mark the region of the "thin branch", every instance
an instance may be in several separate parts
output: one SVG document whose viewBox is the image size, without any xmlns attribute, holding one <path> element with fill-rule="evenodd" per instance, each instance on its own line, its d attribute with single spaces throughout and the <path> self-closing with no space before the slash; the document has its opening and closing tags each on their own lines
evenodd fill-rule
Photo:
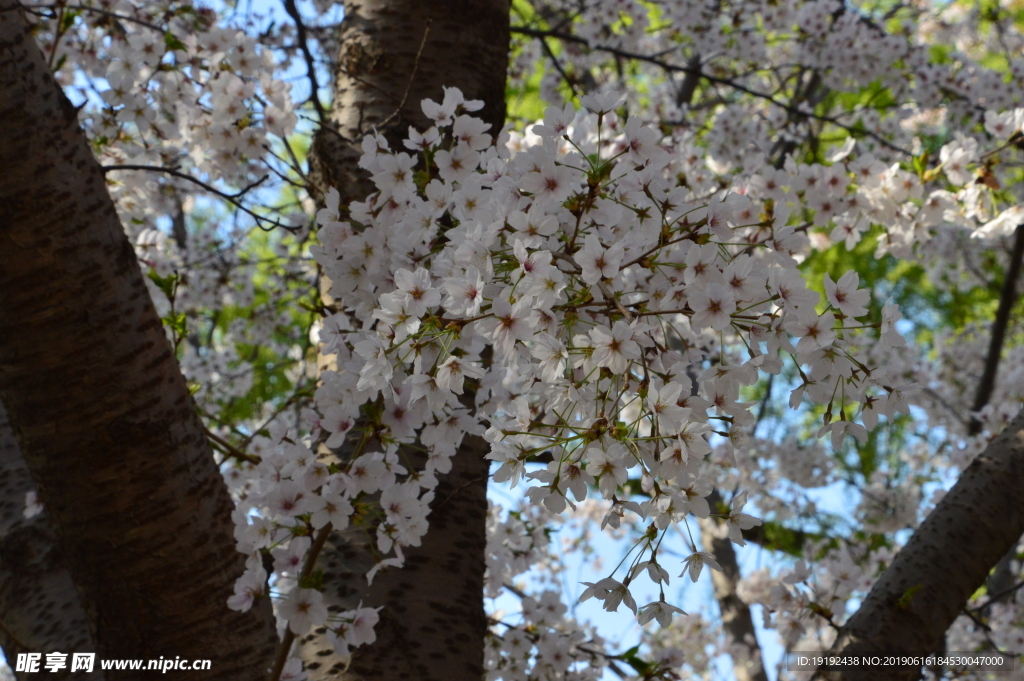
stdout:
<svg viewBox="0 0 1024 681">
<path fill-rule="evenodd" d="M 297 40 L 307 66 L 307 77 L 310 82 L 311 92 L 309 100 L 313 105 L 322 126 L 326 119 L 326 114 L 319 99 L 319 86 L 314 58 L 308 45 L 307 30 L 294 0 L 283 0 L 286 11 L 295 23 Z"/>
<path fill-rule="evenodd" d="M 265 231 L 278 227 L 294 232 L 298 229 L 277 220 L 272 220 L 258 214 L 247 207 L 238 200 L 242 196 L 268 179 L 269 174 L 250 184 L 234 194 L 228 194 L 188 174 L 175 169 L 161 166 L 136 165 L 131 164 L 120 164 L 116 165 L 102 166 L 104 173 L 123 170 L 136 170 L 163 173 L 191 182 L 222 198 L 253 218 L 259 227 Z"/>
<path fill-rule="evenodd" d="M 996 376 L 1011 312 L 1017 299 L 1016 284 L 1021 272 L 1021 265 L 1024 258 L 1024 224 L 1016 229 L 1014 245 L 1011 253 L 1009 265 L 1003 283 L 998 310 L 993 324 L 989 348 L 981 381 L 978 387 L 973 407 L 968 433 L 975 436 L 982 430 L 982 424 L 976 413 L 988 404 L 995 387 Z"/>
<path fill-rule="evenodd" d="M 542 36 L 540 42 L 545 52 L 555 68 L 569 87 L 574 97 L 580 97 L 576 89 L 574 84 L 561 65 L 553 51 Z M 517 32 L 514 26 L 511 32 Z M 560 37 L 556 35 L 554 37 Z"/>
<path fill-rule="evenodd" d="M 624 316 L 627 322 L 631 322 L 634 320 L 634 316 L 627 310 L 605 282 L 599 281 L 598 283 L 599 289 L 604 295 L 614 306 L 620 314 Z"/>
<path fill-rule="evenodd" d="M 668 72 L 693 73 L 710 82 L 724 85 L 736 90 L 764 100 L 792 114 L 830 123 L 852 134 L 864 135 L 873 139 L 887 148 L 908 157 L 913 157 L 912 153 L 890 142 L 878 134 L 866 129 L 859 129 L 842 122 L 835 117 L 815 113 L 781 101 L 770 94 L 757 91 L 740 84 L 731 79 L 714 76 L 702 70 L 699 66 L 695 68 L 688 65 L 672 64 L 656 57 L 637 53 L 606 45 L 591 45 L 590 41 L 573 35 L 552 31 L 542 30 L 521 26 L 512 26 L 510 32 L 539 38 L 546 51 L 551 52 L 544 39 L 548 37 L 583 45 L 589 49 L 608 53 L 620 57 L 653 64 Z"/>
<path fill-rule="evenodd" d="M 333 528 L 332 524 L 328 523 L 318 533 L 306 557 L 304 565 L 299 577 L 298 583 L 300 584 L 311 575 L 317 559 Z M 295 638 L 294 634 L 289 627 L 286 631 L 278 649 L 277 656 L 268 681 L 279 681 Z"/>
<path fill-rule="evenodd" d="M 1024 586 L 1024 581 L 1021 581 L 1013 586 L 997 593 L 993 595 L 983 604 L 970 609 L 965 609 L 965 612 L 975 612 L 975 613 L 983 611 L 994 603 L 1019 590 Z"/>
<path fill-rule="evenodd" d="M 385 128 L 390 121 L 396 116 L 400 114 L 405 105 L 418 69 L 422 53 L 430 31 L 430 27 L 432 22 L 432 18 L 427 18 L 422 39 L 416 54 L 409 79 L 398 107 L 380 124 L 380 128 Z"/>
<path fill-rule="evenodd" d="M 166 32 L 166 28 L 149 22 L 128 16 L 99 8 L 72 4 L 66 4 L 61 6 L 68 9 L 93 13 L 108 17 L 113 19 L 122 20 L 149 28 L 162 34 Z M 35 10 L 43 9 L 49 9 L 52 15 L 45 17 L 52 20 L 57 18 L 54 10 L 58 5 L 34 5 L 36 6 L 24 8 L 29 12 L 38 16 L 43 16 Z"/>
</svg>

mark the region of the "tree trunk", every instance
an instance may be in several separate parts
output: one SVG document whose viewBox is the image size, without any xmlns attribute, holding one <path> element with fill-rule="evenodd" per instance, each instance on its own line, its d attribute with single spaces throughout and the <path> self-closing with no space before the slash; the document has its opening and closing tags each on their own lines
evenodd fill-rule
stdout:
<svg viewBox="0 0 1024 681">
<path fill-rule="evenodd" d="M 210 679 L 256 680 L 269 666 L 276 638 L 268 602 L 243 615 L 225 606 L 235 577 L 244 570 L 244 558 L 234 549 L 230 500 L 206 439 L 205 432 L 149 295 L 133 249 L 121 228 L 101 171 L 77 122 L 76 111 L 51 76 L 16 0 L 0 0 L 0 243 L 0 395 L 95 636 L 99 658 L 184 658 L 212 660 Z M 168 673 L 167 678 L 196 678 L 194 671 Z"/>
<path fill-rule="evenodd" d="M 440 102 L 443 96 L 442 86 L 460 88 L 467 99 L 481 99 L 486 106 L 474 115 L 491 124 L 490 134 L 497 135 L 505 121 L 505 88 L 509 43 L 510 6 L 507 0 L 346 0 L 330 125 L 315 134 L 310 162 L 312 175 L 319 191 L 334 187 L 341 193 L 341 205 L 364 198 L 375 190 L 366 173 L 357 166 L 363 136 L 376 130 L 386 137 L 394 150 L 404 150 L 402 143 L 411 125 L 422 131 L 433 124 L 422 113 L 421 102 L 425 97 Z"/>
<path fill-rule="evenodd" d="M 362 606 L 381 607 L 376 643 L 355 650 L 349 666 L 333 652 L 322 628 L 298 641 L 296 651 L 304 661 L 311 679 L 479 681 L 483 676 L 483 655 L 486 621 L 482 605 L 485 562 L 488 464 L 486 443 L 481 438 L 467 435 L 453 460 L 452 471 L 440 477 L 422 546 L 405 550 L 405 568 L 382 571 L 368 587 L 365 574 L 377 562 L 373 554 L 375 538 L 357 527 L 332 534 L 317 563 L 324 570 L 325 600 L 332 613 Z M 431 125 L 420 109 L 423 98 L 443 99 L 443 86 L 460 88 L 467 99 L 483 99 L 485 108 L 475 114 L 491 124 L 491 135 L 498 135 L 504 120 L 510 6 L 507 0 L 367 0 L 346 2 L 330 127 L 316 132 L 309 161 L 319 200 L 330 186 L 340 191 L 342 207 L 375 191 L 365 172 L 357 166 L 363 136 L 375 130 L 386 136 L 392 149 L 401 149 L 410 125 L 423 130 Z"/>
<path fill-rule="evenodd" d="M 73 652 L 95 652 L 95 640 L 70 575 L 56 545 L 52 529 L 43 513 L 27 520 L 24 516 L 26 493 L 36 491 L 4 410 L 0 403 L 0 645 L 12 666 L 17 653 L 50 651 Z M 65 670 L 47 675 L 55 679 L 86 679 L 98 681 L 104 678 L 101 671 L 87 674 Z"/>
<path fill-rule="evenodd" d="M 333 534 L 321 552 L 317 565 L 324 573 L 325 601 L 332 612 L 355 609 L 359 605 L 382 608 L 376 628 L 377 642 L 355 650 L 349 666 L 333 652 L 322 628 L 298 640 L 297 653 L 304 661 L 311 681 L 324 679 L 365 680 L 479 681 L 484 677 L 483 656 L 486 621 L 483 605 L 486 533 L 488 462 L 484 457 L 489 448 L 481 437 L 467 436 L 448 474 L 440 476 L 429 518 L 429 529 L 420 547 L 405 549 L 405 567 L 379 572 L 370 587 L 365 576 L 374 565 L 375 533 L 356 526 Z"/>
<path fill-rule="evenodd" d="M 936 650 L 940 639 L 977 588 L 983 584 L 990 570 L 1024 533 L 1024 411 L 976 458 L 920 526 L 873 587 L 861 606 L 842 628 L 832 648 L 832 652 L 922 654 Z M 840 672 L 818 672 L 814 678 L 832 681 L 899 680 L 918 678 L 918 668 L 851 667 Z"/>
<path fill-rule="evenodd" d="M 718 535 L 718 526 L 713 518 L 700 520 L 701 542 L 703 550 L 714 555 L 723 571 L 710 570 L 715 596 L 720 608 L 720 613 L 731 656 L 734 675 L 737 681 L 768 681 L 749 606 L 736 594 L 741 575 L 735 550 L 730 539 Z M 722 503 L 721 495 L 714 489 L 707 499 L 712 509 L 718 509 Z"/>
</svg>

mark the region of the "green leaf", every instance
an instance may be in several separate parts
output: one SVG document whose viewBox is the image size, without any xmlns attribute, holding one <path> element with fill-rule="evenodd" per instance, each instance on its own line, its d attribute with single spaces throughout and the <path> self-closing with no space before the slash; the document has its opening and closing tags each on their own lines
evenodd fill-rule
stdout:
<svg viewBox="0 0 1024 681">
<path fill-rule="evenodd" d="M 167 31 L 164 36 L 164 41 L 168 50 L 186 50 L 187 48 L 185 44 L 169 31 Z"/>
<path fill-rule="evenodd" d="M 169 301 L 173 302 L 178 281 L 178 276 L 176 272 L 164 277 L 159 276 L 154 269 L 151 269 L 147 275 L 167 297 Z"/>
<path fill-rule="evenodd" d="M 920 584 L 916 584 L 905 591 L 896 602 L 897 607 L 903 610 L 908 609 L 914 596 L 924 586 Z"/>
<path fill-rule="evenodd" d="M 641 675 L 646 675 L 651 668 L 651 663 L 640 659 L 637 655 L 640 646 L 634 646 L 621 655 L 621 659 L 628 664 Z"/>
<path fill-rule="evenodd" d="M 162 318 L 163 322 L 174 331 L 176 338 L 180 338 L 186 336 L 186 316 L 184 312 L 180 313 L 174 313 L 172 312 Z"/>
</svg>

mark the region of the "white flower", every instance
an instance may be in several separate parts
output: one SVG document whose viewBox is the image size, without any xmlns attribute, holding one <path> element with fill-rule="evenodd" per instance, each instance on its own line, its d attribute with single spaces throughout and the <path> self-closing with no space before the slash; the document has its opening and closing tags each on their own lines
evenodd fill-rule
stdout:
<svg viewBox="0 0 1024 681">
<path fill-rule="evenodd" d="M 651 413 L 656 419 L 659 430 L 662 435 L 670 434 L 675 435 L 689 411 L 677 404 L 683 386 L 677 382 L 671 381 L 658 388 L 651 386 L 648 394 L 647 401 Z"/>
<path fill-rule="evenodd" d="M 409 298 L 410 302 L 406 303 L 406 307 L 415 317 L 422 317 L 428 309 L 440 304 L 440 292 L 432 287 L 430 274 L 425 268 L 419 268 L 414 272 L 404 269 L 398 269 L 393 276 L 397 289 Z"/>
<path fill-rule="evenodd" d="M 944 172 L 952 184 L 960 186 L 968 184 L 972 178 L 972 174 L 967 165 L 975 160 L 977 143 L 965 146 L 958 141 L 943 145 L 940 151 L 940 159 Z"/>
<path fill-rule="evenodd" d="M 728 527 L 728 536 L 733 542 L 741 546 L 745 546 L 746 542 L 742 537 L 741 531 L 763 524 L 761 520 L 750 515 L 740 512 L 746 503 L 747 493 L 743 492 L 736 496 L 733 502 L 733 507 L 726 519 Z"/>
<path fill-rule="evenodd" d="M 538 170 L 528 173 L 520 180 L 520 189 L 533 195 L 535 203 L 560 203 L 566 200 L 572 194 L 576 187 L 574 180 L 574 171 L 567 167 L 557 164 L 552 160 L 546 160 Z"/>
<path fill-rule="evenodd" d="M 336 531 L 345 529 L 354 510 L 350 502 L 344 497 L 336 492 L 325 488 L 320 495 L 314 496 L 311 503 L 312 516 L 311 523 L 315 529 L 319 529 L 331 523 Z"/>
<path fill-rule="evenodd" d="M 600 580 L 596 583 L 582 582 L 588 587 L 579 598 L 580 602 L 584 602 L 593 596 L 602 601 L 604 610 L 611 612 L 617 611 L 619 605 L 624 602 L 636 615 L 637 609 L 635 601 L 632 597 L 627 586 L 609 577 Z"/>
<path fill-rule="evenodd" d="M 444 302 L 445 309 L 452 314 L 473 317 L 479 314 L 483 299 L 484 281 L 477 267 L 473 265 L 469 265 L 462 276 L 452 277 L 445 280 L 444 287 L 448 294 Z"/>
<path fill-rule="evenodd" d="M 377 162 L 378 171 L 371 177 L 384 196 L 392 197 L 397 201 L 405 201 L 412 196 L 416 188 L 413 178 L 413 169 L 417 160 L 408 154 L 403 152 L 396 154 L 383 154 L 378 157 Z"/>
<path fill-rule="evenodd" d="M 562 376 L 565 370 L 568 353 L 563 343 L 546 332 L 541 332 L 533 337 L 534 342 L 531 348 L 531 355 L 540 361 L 539 368 L 541 379 L 547 382 L 554 382 Z"/>
<path fill-rule="evenodd" d="M 457 394 L 463 394 L 464 377 L 481 378 L 485 372 L 475 363 L 452 355 L 438 367 L 435 377 L 438 387 L 443 390 L 449 390 Z"/>
<path fill-rule="evenodd" d="M 721 284 L 709 284 L 706 288 L 693 290 L 689 293 L 688 304 L 695 313 L 691 319 L 691 323 L 695 328 L 710 327 L 716 330 L 723 330 L 731 324 L 731 316 L 736 310 L 736 305 L 730 290 Z"/>
<path fill-rule="evenodd" d="M 456 117 L 452 132 L 455 139 L 467 145 L 472 149 L 476 151 L 481 151 L 490 145 L 491 141 L 491 136 L 485 132 L 491 128 L 491 124 L 484 122 L 479 118 L 463 115 Z"/>
<path fill-rule="evenodd" d="M 630 580 L 634 579 L 641 573 L 646 570 L 650 579 L 657 584 L 669 584 L 670 580 L 668 573 L 662 566 L 652 559 L 638 563 L 632 570 L 630 574 Z"/>
<path fill-rule="evenodd" d="M 254 561 L 252 565 L 247 565 L 247 569 L 234 585 L 234 594 L 228 600 L 227 604 L 230 609 L 241 612 L 245 612 L 251 609 L 255 599 L 261 597 L 265 592 L 267 576 L 266 572 L 259 561 Z"/>
<path fill-rule="evenodd" d="M 605 498 L 611 498 L 618 487 L 626 483 L 628 476 L 627 466 L 629 462 L 627 453 L 621 445 L 612 444 L 606 450 L 596 445 L 592 445 L 587 449 L 585 457 L 588 461 L 586 468 L 586 472 L 595 477 L 600 477 L 599 486 Z"/>
<path fill-rule="evenodd" d="M 296 657 L 290 657 L 287 661 L 282 670 L 280 677 L 280 681 L 305 681 L 308 677 L 303 668 L 303 664 L 301 659 Z"/>
<path fill-rule="evenodd" d="M 865 315 L 868 311 L 865 305 L 870 299 L 870 292 L 866 290 L 856 290 L 859 279 L 857 272 L 851 270 L 845 273 L 836 284 L 826 272 L 824 282 L 827 300 L 849 318 L 855 318 Z"/>
<path fill-rule="evenodd" d="M 295 588 L 278 606 L 278 615 L 288 621 L 289 628 L 294 634 L 299 635 L 305 634 L 311 627 L 321 625 L 326 622 L 328 613 L 321 593 L 315 589 Z"/>
<path fill-rule="evenodd" d="M 464 96 L 459 88 L 445 86 L 443 102 L 439 104 L 430 99 L 423 100 L 421 106 L 425 116 L 435 122 L 438 127 L 444 127 L 450 125 L 456 113 L 460 107 L 468 111 L 476 110 L 477 100 L 472 100 L 468 102 L 464 100 Z"/>
<path fill-rule="evenodd" d="M 1024 223 L 1024 206 L 1014 206 L 1003 211 L 997 217 L 978 228 L 972 232 L 971 237 L 989 239 L 1008 236 L 1014 233 L 1018 226 Z"/>
<path fill-rule="evenodd" d="M 835 323 L 835 317 L 830 311 L 818 317 L 813 308 L 801 308 L 797 315 L 797 319 L 786 323 L 784 328 L 791 334 L 800 338 L 796 348 L 799 353 L 807 352 L 831 345 L 836 339 L 836 332 L 833 328 Z"/>
<path fill-rule="evenodd" d="M 584 240 L 584 247 L 575 254 L 575 260 L 582 270 L 581 279 L 589 285 L 593 285 L 602 279 L 611 279 L 617 275 L 624 255 L 624 247 L 618 242 L 608 249 L 602 247 L 596 234 L 590 232 Z"/>
<path fill-rule="evenodd" d="M 516 232 L 516 238 L 521 239 L 526 247 L 533 248 L 540 248 L 546 240 L 558 230 L 558 220 L 552 215 L 545 215 L 538 205 L 533 205 L 527 214 L 521 211 L 513 211 L 508 218 L 508 223 Z"/>
<path fill-rule="evenodd" d="M 38 498 L 38 494 L 34 491 L 26 492 L 25 501 L 25 507 L 23 513 L 23 518 L 30 519 L 42 513 L 44 509 L 42 502 Z"/>
<path fill-rule="evenodd" d="M 614 373 L 619 374 L 625 372 L 630 360 L 640 359 L 640 349 L 638 344 L 632 340 L 634 330 L 622 320 L 617 320 L 611 330 L 602 325 L 594 327 L 590 332 L 590 336 L 593 341 L 594 350 L 592 356 L 592 360 L 597 367 L 606 366 Z"/>
<path fill-rule="evenodd" d="M 1008 139 L 1021 129 L 1023 123 L 1024 125 L 1024 107 L 1013 110 L 1000 113 L 995 111 L 989 110 L 985 112 L 985 129 L 997 139 L 1002 140 Z"/>
<path fill-rule="evenodd" d="M 701 572 L 704 565 L 706 565 L 710 568 L 721 572 L 722 568 L 717 562 L 712 554 L 705 552 L 695 552 L 685 559 L 684 563 L 685 567 L 684 571 L 680 576 L 688 572 L 692 582 L 696 582 Z"/>
<path fill-rule="evenodd" d="M 858 440 L 863 443 L 867 442 L 868 437 L 866 428 L 862 425 L 846 421 L 841 420 L 839 421 L 834 421 L 829 424 L 822 427 L 817 434 L 819 438 L 830 432 L 833 448 L 838 449 L 841 445 L 846 434 L 851 434 Z"/>
<path fill-rule="evenodd" d="M 268 494 L 265 503 L 272 513 L 280 516 L 295 517 L 309 512 L 311 494 L 299 485 L 291 480 L 284 480 Z"/>
<path fill-rule="evenodd" d="M 445 182 L 462 182 L 471 176 L 478 166 L 480 158 L 479 153 L 471 149 L 468 145 L 458 144 L 452 151 L 440 150 L 435 153 L 434 160 L 438 167 L 439 174 Z"/>
<path fill-rule="evenodd" d="M 606 92 L 582 97 L 581 101 L 582 105 L 591 111 L 600 115 L 606 114 L 616 109 L 624 99 L 622 95 L 616 92 Z"/>
<path fill-rule="evenodd" d="M 517 281 L 522 276 L 542 278 L 547 275 L 552 268 L 551 264 L 552 254 L 548 251 L 539 251 L 529 252 L 524 242 L 519 239 L 515 239 L 513 249 L 514 255 L 519 264 L 519 268 L 515 272 Z"/>
<path fill-rule="evenodd" d="M 671 625 L 672 618 L 676 614 L 687 615 L 685 611 L 664 601 L 660 600 L 648 604 L 642 607 L 638 619 L 638 623 L 642 626 L 654 619 L 656 619 L 661 627 L 667 627 Z"/>
<path fill-rule="evenodd" d="M 632 164 L 641 165 L 663 150 L 658 145 L 661 136 L 653 129 L 643 126 L 639 117 L 631 116 L 627 121 L 624 127 L 624 131 L 626 136 L 627 156 Z"/>
<path fill-rule="evenodd" d="M 425 151 L 435 146 L 440 141 L 440 133 L 436 127 L 432 127 L 423 133 L 419 133 L 413 126 L 409 126 L 409 136 L 403 143 L 405 147 L 413 151 Z"/>
<path fill-rule="evenodd" d="M 379 608 L 360 607 L 354 611 L 343 613 L 343 617 L 351 617 L 351 623 L 346 633 L 346 640 L 353 646 L 369 645 L 376 641 L 375 625 L 379 622 Z"/>
<path fill-rule="evenodd" d="M 478 322 L 481 333 L 492 340 L 497 350 L 506 356 L 510 354 L 517 340 L 523 341 L 530 339 L 533 333 L 530 306 L 524 301 L 520 301 L 513 305 L 506 299 L 500 298 L 492 304 L 491 312 L 493 316 Z"/>
</svg>

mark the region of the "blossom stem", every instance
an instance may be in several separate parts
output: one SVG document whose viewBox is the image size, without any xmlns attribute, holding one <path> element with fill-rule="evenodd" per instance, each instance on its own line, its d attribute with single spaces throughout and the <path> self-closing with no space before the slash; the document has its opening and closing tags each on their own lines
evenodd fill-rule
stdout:
<svg viewBox="0 0 1024 681">
<path fill-rule="evenodd" d="M 300 584 L 311 575 L 317 559 L 333 527 L 332 523 L 328 522 L 317 534 L 306 557 L 299 579 Z M 285 632 L 284 636 L 279 646 L 269 679 L 269 681 L 279 681 L 295 638 L 294 634 L 289 627 Z"/>
</svg>

